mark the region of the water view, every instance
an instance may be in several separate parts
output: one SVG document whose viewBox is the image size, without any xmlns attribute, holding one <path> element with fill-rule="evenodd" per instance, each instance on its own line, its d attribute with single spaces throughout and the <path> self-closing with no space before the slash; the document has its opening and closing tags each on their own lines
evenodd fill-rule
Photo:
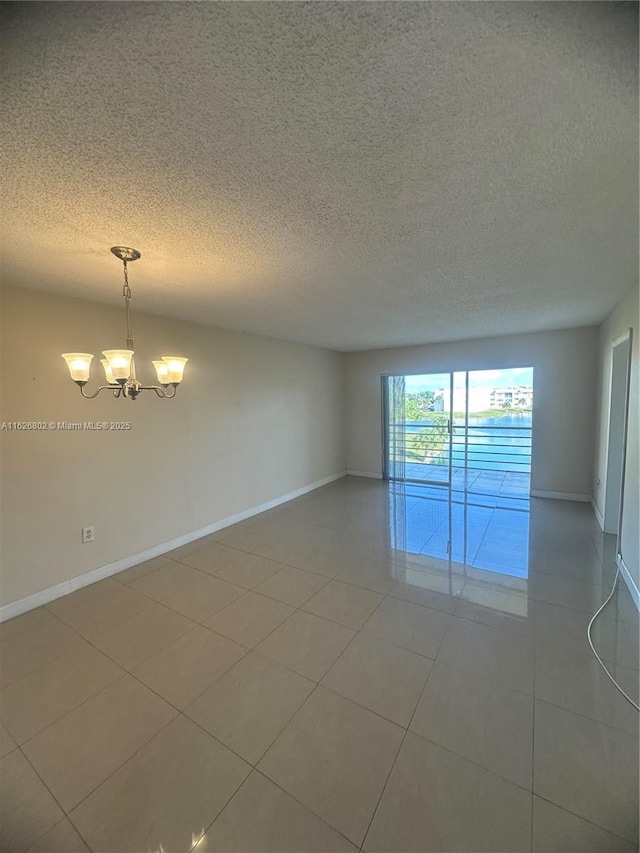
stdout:
<svg viewBox="0 0 640 853">
<path fill-rule="evenodd" d="M 529 496 L 531 465 L 533 389 L 533 367 L 393 377 L 389 378 L 388 458 L 390 475 L 420 482 L 445 483 L 472 491 L 506 493 L 515 497 Z"/>
</svg>

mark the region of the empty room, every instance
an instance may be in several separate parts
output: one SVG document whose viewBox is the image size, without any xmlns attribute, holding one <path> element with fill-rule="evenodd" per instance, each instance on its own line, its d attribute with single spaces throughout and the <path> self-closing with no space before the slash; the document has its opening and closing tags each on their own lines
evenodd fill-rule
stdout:
<svg viewBox="0 0 640 853">
<path fill-rule="evenodd" d="M 7 853 L 632 853 L 639 850 L 640 322 L 638 263 L 638 2 L 323 2 L 97 2 L 6 2 L 0 8 L 2 56 L 2 216 L 0 312 L 0 851 Z"/>
</svg>

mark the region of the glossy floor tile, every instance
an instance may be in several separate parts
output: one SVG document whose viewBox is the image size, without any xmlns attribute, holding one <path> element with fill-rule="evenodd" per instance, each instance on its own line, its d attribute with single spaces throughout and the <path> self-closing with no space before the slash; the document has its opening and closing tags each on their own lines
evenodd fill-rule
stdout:
<svg viewBox="0 0 640 853">
<path fill-rule="evenodd" d="M 105 779 L 177 715 L 178 711 L 130 676 L 125 675 L 23 745 L 22 750 L 56 799 L 67 813 L 96 788 Z"/>
<path fill-rule="evenodd" d="M 403 737 L 403 731 L 400 727 L 322 687 L 318 687 L 257 766 L 262 773 L 307 806 L 355 844 L 361 844 Z"/>
<path fill-rule="evenodd" d="M 38 669 L 0 691 L 0 718 L 17 743 L 23 743 L 68 713 L 122 675 L 123 671 L 111 660 L 88 644 L 84 643 L 49 665 Z"/>
<path fill-rule="evenodd" d="M 46 607 L 84 637 L 91 640 L 109 628 L 125 621 L 150 606 L 150 599 L 131 588 L 120 584 L 112 579 L 107 579 L 74 592 L 67 596 L 51 603 Z"/>
<path fill-rule="evenodd" d="M 24 853 L 43 835 L 63 818 L 64 814 L 39 777 L 20 750 L 15 750 L 0 760 L 0 794 L 1 798 L 0 847 L 4 853 Z"/>
<path fill-rule="evenodd" d="M 93 639 L 93 645 L 121 666 L 129 670 L 196 627 L 195 623 L 182 615 L 162 605 L 154 603 L 138 615 L 100 634 Z"/>
<path fill-rule="evenodd" d="M 322 684 L 343 696 L 402 726 L 407 726 L 414 711 L 432 664 L 430 659 L 374 637 L 362 635 L 353 640 L 322 680 Z"/>
<path fill-rule="evenodd" d="M 535 716 L 534 793 L 632 843 L 636 843 L 638 838 L 638 805 L 639 799 L 638 776 L 638 738 L 579 715 L 536 700 Z"/>
<path fill-rule="evenodd" d="M 585 628 L 615 576 L 615 542 L 601 533 L 588 505 L 527 498 L 526 489 L 502 476 L 474 480 L 475 491 L 448 490 L 414 483 L 403 486 L 350 477 L 174 550 L 0 625 L 0 794 L 2 850 L 19 853 L 243 851 L 249 853 L 324 851 L 545 853 L 638 853 L 638 716 L 602 672 L 587 644 Z M 638 610 L 622 585 L 592 630 L 600 654 L 628 691 L 638 693 Z"/>
<path fill-rule="evenodd" d="M 300 607 L 322 588 L 327 585 L 328 579 L 324 576 L 315 574 L 292 566 L 287 566 L 282 568 L 266 580 L 256 586 L 255 591 L 263 595 L 277 600 L 293 607 Z"/>
<path fill-rule="evenodd" d="M 203 627 L 199 626 L 143 662 L 132 671 L 134 676 L 177 708 L 183 709 L 246 654 L 246 649 L 238 644 Z"/>
<path fill-rule="evenodd" d="M 70 814 L 70 818 L 92 851 L 103 853 L 129 853 L 144 850 L 189 851 L 215 818 L 249 773 L 251 767 L 185 717 L 181 716 L 162 731 L 100 786 Z"/>
<path fill-rule="evenodd" d="M 369 590 L 360 588 L 334 580 L 330 582 L 325 586 L 302 606 L 303 610 L 337 623 L 357 631 L 364 624 L 381 602 L 383 597 L 379 594 Z"/>
<path fill-rule="evenodd" d="M 18 747 L 17 744 L 5 726 L 0 723 L 0 759 Z"/>
<path fill-rule="evenodd" d="M 43 836 L 29 849 L 28 853 L 89 853 L 89 849 L 81 837 L 68 819 L 64 818 Z"/>
<path fill-rule="evenodd" d="M 254 766 L 275 740 L 315 687 L 315 683 L 259 655 L 251 653 L 239 662 L 190 705 L 185 711 L 187 715 L 215 737 Z"/>
<path fill-rule="evenodd" d="M 251 850 L 263 853 L 299 853 L 304 850 L 310 853 L 356 853 L 357 848 L 308 809 L 257 771 L 253 771 L 249 777 L 213 824 L 200 845 L 202 849 L 214 853 L 246 853 Z"/>
<path fill-rule="evenodd" d="M 534 668 L 534 644 L 532 639 L 454 616 L 451 620 L 439 651 L 438 660 L 453 667 L 459 668 L 480 676 L 508 688 L 531 694 L 533 690 Z"/>
<path fill-rule="evenodd" d="M 436 662 L 431 671 L 428 681 L 410 724 L 411 730 L 429 740 L 452 751 L 524 788 L 532 789 L 534 701 L 532 696 L 501 686 L 483 676 L 479 676 Z"/>
<path fill-rule="evenodd" d="M 363 635 L 382 639 L 408 650 L 432 659 L 436 657 L 450 621 L 450 617 L 439 611 L 423 607 L 391 597 L 387 597 L 368 620 L 363 629 Z"/>
<path fill-rule="evenodd" d="M 533 853 L 604 853 L 635 853 L 637 846 L 618 837 L 534 795 L 533 802 Z"/>
<path fill-rule="evenodd" d="M 638 713 L 618 691 L 609 689 L 608 677 L 592 654 L 585 650 L 578 651 L 540 642 L 536 646 L 535 681 L 535 697 L 549 703 L 637 736 L 638 732 Z M 639 693 L 638 670 L 617 665 L 609 660 L 608 669 L 628 695 L 637 698 Z"/>
<path fill-rule="evenodd" d="M 408 732 L 366 837 L 363 849 L 369 853 L 396 853 L 400 850 L 414 853 L 450 851 L 505 853 L 528 850 L 530 843 L 531 797 L 529 792 L 449 751 Z"/>
<path fill-rule="evenodd" d="M 354 636 L 354 631 L 322 618 L 298 610 L 255 648 L 259 653 L 293 670 L 299 674 L 316 682 L 320 680 Z"/>
<path fill-rule="evenodd" d="M 52 615 L 48 620 L 26 632 L 17 632 L 0 641 L 0 688 L 17 680 L 64 655 L 83 642 L 82 636 Z"/>
<path fill-rule="evenodd" d="M 276 600 L 249 591 L 216 613 L 206 621 L 205 625 L 214 631 L 225 636 L 246 647 L 252 648 L 264 639 L 270 634 L 290 616 L 294 613 L 294 609 Z"/>
</svg>

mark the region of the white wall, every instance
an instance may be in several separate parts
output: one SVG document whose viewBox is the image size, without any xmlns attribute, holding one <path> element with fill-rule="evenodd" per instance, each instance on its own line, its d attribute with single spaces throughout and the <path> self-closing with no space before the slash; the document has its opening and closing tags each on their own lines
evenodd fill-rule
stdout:
<svg viewBox="0 0 640 853">
<path fill-rule="evenodd" d="M 347 466 L 349 470 L 382 474 L 381 377 L 384 373 L 413 373 L 534 366 L 534 397 L 532 442 L 533 464 L 531 490 L 590 496 L 592 480 L 592 460 L 595 432 L 597 328 L 590 327 L 547 332 L 353 353 L 347 354 Z"/>
<path fill-rule="evenodd" d="M 101 350 L 124 345 L 124 310 L 8 286 L 2 291 L 2 421 L 131 421 L 130 432 L 1 431 L 2 525 L 1 604 L 7 604 L 304 487 L 344 470 L 343 354 L 215 328 L 134 313 L 133 320 L 139 378 L 149 381 L 154 377 L 150 360 L 166 353 L 189 356 L 184 383 L 173 401 L 160 400 L 150 391 L 135 401 L 114 399 L 107 391 L 93 401 L 82 399 L 59 353 L 67 351 L 94 352 L 91 386 L 97 386 L 102 370 L 98 360 Z M 95 524 L 95 543 L 80 545 L 81 527 Z"/>
<path fill-rule="evenodd" d="M 640 587 L 640 562 L 639 525 L 640 511 L 639 488 L 640 473 L 639 464 L 639 446 L 640 442 L 639 421 L 640 399 L 639 391 L 640 381 L 639 373 L 640 353 L 639 289 L 636 284 L 599 327 L 599 377 L 598 410 L 593 489 L 593 498 L 600 514 L 604 515 L 605 484 L 607 480 L 607 463 L 612 366 L 612 343 L 631 328 L 633 328 L 631 381 L 630 385 L 629 418 L 622 527 L 621 551 L 625 563 L 637 587 Z"/>
</svg>

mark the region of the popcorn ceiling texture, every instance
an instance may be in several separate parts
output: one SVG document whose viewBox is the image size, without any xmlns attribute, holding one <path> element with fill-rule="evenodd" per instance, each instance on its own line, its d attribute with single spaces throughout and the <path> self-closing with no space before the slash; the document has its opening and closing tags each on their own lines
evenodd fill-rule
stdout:
<svg viewBox="0 0 640 853">
<path fill-rule="evenodd" d="M 58 3 L 3 3 L 3 273 L 9 283 L 115 304 L 121 299 L 121 272 L 108 247 L 120 243 L 140 249 L 144 258 L 131 269 L 136 309 L 348 351 L 599 323 L 637 279 L 638 180 L 637 3 L 456 2 Z"/>
</svg>

